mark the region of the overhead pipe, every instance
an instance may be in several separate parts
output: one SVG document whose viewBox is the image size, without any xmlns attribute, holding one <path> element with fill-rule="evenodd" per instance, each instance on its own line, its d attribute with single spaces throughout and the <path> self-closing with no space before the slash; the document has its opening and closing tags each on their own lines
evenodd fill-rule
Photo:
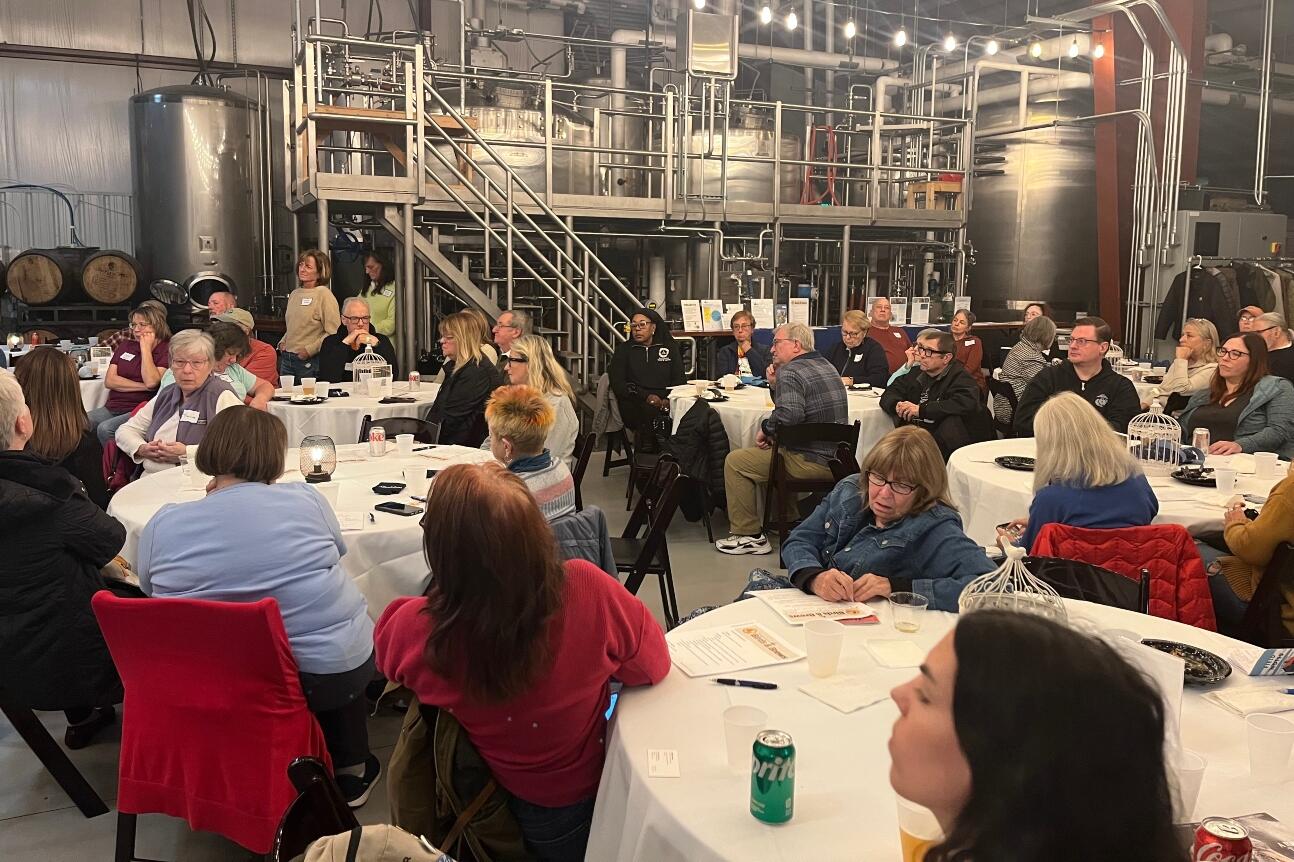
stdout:
<svg viewBox="0 0 1294 862">
<path fill-rule="evenodd" d="M 1254 187 L 1253 191 L 1256 203 L 1261 206 L 1264 202 L 1265 194 L 1265 167 L 1268 153 L 1270 122 L 1271 82 L 1273 60 L 1272 51 L 1275 0 L 1266 0 L 1264 18 L 1264 29 L 1261 79 L 1258 110 L 1258 119 Z"/>
<path fill-rule="evenodd" d="M 1257 95 L 1235 92 L 1230 90 L 1215 88 L 1205 84 L 1201 92 L 1201 102 L 1207 105 L 1223 107 L 1239 108 L 1252 111 L 1260 109 L 1260 99 Z M 1294 116 L 1294 100 L 1270 98 L 1268 103 L 1270 112 L 1288 116 Z"/>
<path fill-rule="evenodd" d="M 1069 94 L 1092 90 L 1092 76 L 1085 72 L 1065 72 L 1058 75 L 1030 76 L 1028 90 L 1029 96 L 1044 96 L 1052 94 Z M 979 90 L 976 100 L 977 107 L 1013 101 L 1019 97 L 1020 85 L 1018 83 Z M 935 104 L 935 113 L 957 110 L 962 107 L 962 96 L 946 96 L 937 100 Z"/>
<path fill-rule="evenodd" d="M 1029 54 L 1030 42 L 1020 46 L 1001 48 L 995 56 L 985 59 L 994 62 L 1002 62 L 1027 61 L 1020 64 L 1033 67 L 1040 63 L 1052 62 L 1063 57 L 1068 58 L 1069 47 L 1077 38 L 1080 56 L 1089 56 L 1091 44 L 1090 33 L 1076 32 L 1039 41 L 1042 51 L 1040 57 L 1034 58 Z M 963 50 L 963 60 L 946 65 L 941 70 L 941 77 L 945 80 L 952 80 L 972 74 L 975 67 L 982 60 L 969 58 L 971 45 L 969 39 Z"/>
</svg>

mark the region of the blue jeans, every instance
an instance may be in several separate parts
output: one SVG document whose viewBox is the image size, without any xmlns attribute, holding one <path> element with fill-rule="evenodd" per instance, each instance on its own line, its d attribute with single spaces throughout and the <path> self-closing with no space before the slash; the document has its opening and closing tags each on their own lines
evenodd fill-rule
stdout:
<svg viewBox="0 0 1294 862">
<path fill-rule="evenodd" d="M 509 808 L 519 825 L 528 849 L 539 862 L 583 862 L 589 837 L 595 800 L 592 798 L 566 806 L 552 808 L 535 805 L 513 796 L 509 800 Z"/>
<path fill-rule="evenodd" d="M 1225 635 L 1236 631 L 1242 622 L 1248 607 L 1248 603 L 1236 595 L 1229 583 L 1222 574 L 1208 576 L 1208 581 L 1219 631 Z"/>
<path fill-rule="evenodd" d="M 279 350 L 279 375 L 293 375 L 296 379 L 296 383 L 300 384 L 301 379 L 305 377 L 317 377 L 319 366 L 317 355 L 307 360 L 302 360 L 297 354 Z"/>
<path fill-rule="evenodd" d="M 116 413 L 105 407 L 99 407 L 89 412 L 87 416 L 89 423 L 94 429 L 97 437 L 101 445 L 105 445 L 115 437 L 116 430 L 130 418 L 130 410 Z"/>
</svg>

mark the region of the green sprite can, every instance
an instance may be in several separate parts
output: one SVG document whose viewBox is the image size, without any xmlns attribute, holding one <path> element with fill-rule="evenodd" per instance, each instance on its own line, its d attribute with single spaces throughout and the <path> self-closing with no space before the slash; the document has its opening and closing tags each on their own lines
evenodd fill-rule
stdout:
<svg viewBox="0 0 1294 862">
<path fill-rule="evenodd" d="M 774 824 L 787 822 L 792 818 L 794 801 L 795 748 L 790 734 L 777 730 L 763 730 L 757 734 L 753 747 L 750 801 L 750 811 L 754 817 L 764 822 Z"/>
</svg>

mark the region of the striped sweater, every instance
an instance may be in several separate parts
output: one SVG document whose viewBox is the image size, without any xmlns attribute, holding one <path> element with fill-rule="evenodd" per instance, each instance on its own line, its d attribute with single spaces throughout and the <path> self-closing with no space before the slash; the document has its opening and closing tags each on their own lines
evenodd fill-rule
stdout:
<svg viewBox="0 0 1294 862">
<path fill-rule="evenodd" d="M 549 522 L 575 511 L 574 481 L 569 469 L 563 461 L 552 457 L 546 448 L 541 454 L 517 458 L 508 464 L 508 469 L 522 478 L 528 487 L 546 518 Z"/>
</svg>

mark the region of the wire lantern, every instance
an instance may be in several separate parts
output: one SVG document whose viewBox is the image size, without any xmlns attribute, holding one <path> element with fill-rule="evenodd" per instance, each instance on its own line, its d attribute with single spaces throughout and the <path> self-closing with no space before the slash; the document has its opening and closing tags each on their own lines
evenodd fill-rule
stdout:
<svg viewBox="0 0 1294 862">
<path fill-rule="evenodd" d="M 374 352 L 371 345 L 366 345 L 364 352 L 352 360 L 352 371 L 356 394 L 377 397 L 391 396 L 392 391 L 392 367 L 381 355 Z"/>
<path fill-rule="evenodd" d="M 1127 441 L 1130 450 L 1147 476 L 1168 476 L 1182 463 L 1182 430 L 1180 424 L 1170 416 L 1164 414 L 1163 407 L 1158 400 L 1153 400 L 1148 412 L 1137 415 L 1129 423 L 1127 431 Z"/>
<path fill-rule="evenodd" d="M 306 482 L 311 484 L 329 482 L 337 466 L 337 456 L 335 442 L 329 436 L 306 436 L 299 445 L 299 465 Z"/>
<path fill-rule="evenodd" d="M 1036 614 L 1066 625 L 1069 618 L 1062 600 L 1057 592 L 1048 584 L 1032 575 L 1023 562 L 1025 549 L 1008 543 L 1004 549 L 1006 556 L 1001 566 L 996 570 L 972 580 L 962 591 L 959 601 L 959 609 L 962 614 L 978 610 L 997 609 Z"/>
</svg>

